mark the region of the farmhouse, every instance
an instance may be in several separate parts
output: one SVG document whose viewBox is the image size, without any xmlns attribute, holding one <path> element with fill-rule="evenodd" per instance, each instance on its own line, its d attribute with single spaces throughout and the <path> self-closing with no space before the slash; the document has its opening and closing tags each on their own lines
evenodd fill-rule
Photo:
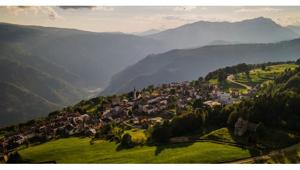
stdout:
<svg viewBox="0 0 300 170">
<path fill-rule="evenodd" d="M 240 136 L 244 135 L 247 131 L 252 132 L 256 132 L 256 130 L 258 126 L 258 124 L 252 123 L 247 120 L 244 120 L 244 119 L 240 117 L 235 124 L 235 128 L 234 133 L 236 136 Z"/>
</svg>

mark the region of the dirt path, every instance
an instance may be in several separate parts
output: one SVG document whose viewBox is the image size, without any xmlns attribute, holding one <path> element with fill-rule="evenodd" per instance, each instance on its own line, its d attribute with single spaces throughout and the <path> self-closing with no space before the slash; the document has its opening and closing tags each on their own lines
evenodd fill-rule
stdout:
<svg viewBox="0 0 300 170">
<path fill-rule="evenodd" d="M 234 80 L 234 75 L 230 74 L 232 75 L 227 76 L 227 80 L 230 82 L 235 83 L 233 84 L 237 84 L 244 87 L 249 90 L 250 90 L 253 88 L 245 84 L 237 82 Z"/>
<path fill-rule="evenodd" d="M 232 164 L 248 164 L 252 163 L 261 162 L 268 161 L 266 160 L 272 159 L 272 157 L 279 155 L 285 155 L 283 154 L 294 150 L 300 150 L 300 143 L 293 145 L 286 148 L 273 151 L 268 154 L 260 156 L 248 158 L 238 160 L 230 162 L 226 162 Z"/>
</svg>

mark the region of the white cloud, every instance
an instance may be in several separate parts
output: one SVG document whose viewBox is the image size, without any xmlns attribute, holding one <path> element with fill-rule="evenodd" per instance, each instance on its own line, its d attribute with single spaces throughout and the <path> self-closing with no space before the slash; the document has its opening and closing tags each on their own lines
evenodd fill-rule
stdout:
<svg viewBox="0 0 300 170">
<path fill-rule="evenodd" d="M 267 7 L 263 7 L 257 8 L 251 7 L 253 8 L 242 8 L 235 11 L 237 13 L 249 13 L 264 12 L 278 12 L 283 10 L 279 8 Z"/>
<path fill-rule="evenodd" d="M 9 6 L 5 8 L 9 11 L 7 12 L 9 12 L 16 16 L 27 14 L 32 14 L 36 15 L 41 14 L 45 15 L 49 18 L 47 19 L 54 20 L 62 17 L 57 14 L 57 13 L 52 7 L 40 6 Z"/>
</svg>

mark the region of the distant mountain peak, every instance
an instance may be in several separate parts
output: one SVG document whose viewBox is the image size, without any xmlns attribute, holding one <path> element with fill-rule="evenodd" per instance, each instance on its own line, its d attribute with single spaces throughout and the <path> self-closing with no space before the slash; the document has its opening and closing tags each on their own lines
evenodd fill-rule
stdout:
<svg viewBox="0 0 300 170">
<path fill-rule="evenodd" d="M 264 23 L 273 24 L 280 25 L 275 22 L 270 18 L 262 17 L 263 16 L 251 19 L 248 19 L 240 21 L 241 22 L 250 22 L 248 23 L 252 22 L 250 23 L 254 22 L 259 23 Z"/>
<path fill-rule="evenodd" d="M 148 36 L 149 35 L 158 33 L 162 31 L 163 30 L 155 29 L 151 29 L 141 32 L 137 32 L 133 33 L 133 34 L 141 36 Z"/>
</svg>

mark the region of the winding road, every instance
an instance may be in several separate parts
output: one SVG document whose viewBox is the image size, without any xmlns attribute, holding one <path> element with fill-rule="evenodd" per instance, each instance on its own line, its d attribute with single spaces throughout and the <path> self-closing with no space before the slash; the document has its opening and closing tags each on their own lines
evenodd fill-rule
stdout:
<svg viewBox="0 0 300 170">
<path fill-rule="evenodd" d="M 237 84 L 244 87 L 248 90 L 251 90 L 252 88 L 252 87 L 242 83 L 236 82 L 234 79 L 234 75 L 230 74 L 232 75 L 227 76 L 227 81 L 231 82 L 232 83 Z"/>
</svg>

